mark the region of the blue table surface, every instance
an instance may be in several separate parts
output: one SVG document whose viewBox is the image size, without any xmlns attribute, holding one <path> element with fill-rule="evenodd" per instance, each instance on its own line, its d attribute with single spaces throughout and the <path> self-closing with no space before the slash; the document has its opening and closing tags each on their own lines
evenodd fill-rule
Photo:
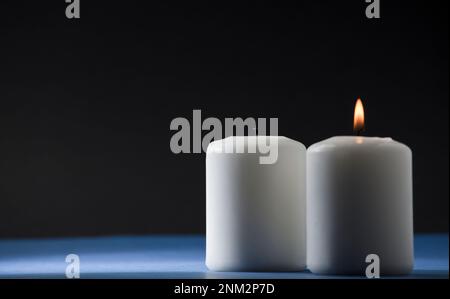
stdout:
<svg viewBox="0 0 450 299">
<path fill-rule="evenodd" d="M 47 239 L 0 240 L 0 278 L 65 278 L 65 271 L 67 264 L 64 258 L 69 254 L 73 253 L 78 255 L 80 259 L 80 278 L 174 278 L 183 279 L 195 278 L 243 279 L 250 278 L 259 279 L 286 279 L 359 278 L 357 277 L 331 276 L 323 276 L 315 275 L 308 271 L 300 272 L 213 272 L 208 270 L 204 264 L 205 252 L 205 238 L 201 236 L 190 236 L 171 235 L 167 236 L 125 236 L 103 237 Z M 449 241 L 448 234 L 415 235 L 415 268 L 411 275 L 391 278 L 448 278 L 449 258 Z"/>
</svg>

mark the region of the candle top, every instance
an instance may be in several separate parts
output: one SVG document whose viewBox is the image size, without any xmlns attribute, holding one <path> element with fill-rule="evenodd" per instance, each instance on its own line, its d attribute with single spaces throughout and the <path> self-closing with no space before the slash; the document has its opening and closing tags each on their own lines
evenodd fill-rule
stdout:
<svg viewBox="0 0 450 299">
<path fill-rule="evenodd" d="M 389 137 L 377 137 L 355 136 L 336 136 L 324 140 L 319 142 L 312 145 L 308 148 L 308 152 L 320 152 L 331 151 L 339 149 L 346 150 L 344 149 L 355 150 L 370 150 L 380 148 L 403 148 L 410 152 L 409 147 L 401 143 L 396 141 Z"/>
<path fill-rule="evenodd" d="M 223 152 L 224 147 L 231 147 L 232 149 L 241 148 L 246 152 L 250 148 L 256 148 L 262 146 L 280 146 L 293 145 L 299 147 L 305 151 L 306 147 L 301 143 L 292 139 L 282 136 L 270 136 L 259 135 L 255 136 L 230 136 L 223 139 L 217 140 L 210 143 L 207 149 L 207 153 L 214 153 Z"/>
</svg>

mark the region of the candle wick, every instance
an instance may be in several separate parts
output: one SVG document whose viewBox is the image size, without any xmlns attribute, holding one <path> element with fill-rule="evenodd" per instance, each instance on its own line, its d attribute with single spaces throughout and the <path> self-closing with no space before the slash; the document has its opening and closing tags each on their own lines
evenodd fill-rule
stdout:
<svg viewBox="0 0 450 299">
<path fill-rule="evenodd" d="M 363 128 L 358 128 L 356 131 L 356 135 L 359 136 L 361 136 L 363 131 Z"/>
</svg>

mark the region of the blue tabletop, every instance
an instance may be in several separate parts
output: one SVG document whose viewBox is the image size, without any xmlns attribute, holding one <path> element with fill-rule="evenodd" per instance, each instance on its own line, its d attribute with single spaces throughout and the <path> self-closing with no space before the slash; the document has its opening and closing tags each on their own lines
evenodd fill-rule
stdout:
<svg viewBox="0 0 450 299">
<path fill-rule="evenodd" d="M 80 259 L 80 278 L 179 278 L 183 279 L 194 278 L 269 278 L 277 279 L 328 278 L 347 278 L 340 276 L 317 276 L 308 271 L 302 272 L 217 272 L 208 271 L 204 264 L 205 252 L 205 238 L 201 236 L 170 236 L 125 236 L 81 238 L 4 240 L 0 240 L 0 278 L 65 278 L 66 263 L 65 259 L 68 254 L 77 254 Z M 400 278 L 448 278 L 449 255 L 449 243 L 448 234 L 432 234 L 428 235 L 415 235 L 415 268 L 412 274 Z"/>
</svg>

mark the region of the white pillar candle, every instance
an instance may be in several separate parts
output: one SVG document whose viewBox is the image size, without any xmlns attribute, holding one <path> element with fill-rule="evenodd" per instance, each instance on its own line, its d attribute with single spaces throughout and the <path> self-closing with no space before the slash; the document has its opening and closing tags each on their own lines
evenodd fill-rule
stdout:
<svg viewBox="0 0 450 299">
<path fill-rule="evenodd" d="M 206 161 L 206 195 L 207 199 L 206 250 L 206 264 L 209 269 L 217 271 L 291 271 L 304 269 L 306 265 L 306 192 L 305 188 L 306 150 L 303 144 L 284 137 L 268 136 L 233 136 L 212 143 L 208 146 Z M 250 152 L 261 142 L 276 145 L 277 151 L 276 163 L 271 164 L 261 164 L 261 152 Z M 223 148 L 233 149 L 233 153 L 223 153 Z"/>
<path fill-rule="evenodd" d="M 405 145 L 388 138 L 349 136 L 331 138 L 315 144 L 307 149 L 307 242 L 308 246 L 307 266 L 313 273 L 324 274 L 365 274 L 371 259 L 366 262 L 366 257 L 370 254 L 375 254 L 379 257 L 380 275 L 405 274 L 411 272 L 413 265 L 413 217 L 412 194 L 412 154 L 410 149 Z"/>
</svg>

